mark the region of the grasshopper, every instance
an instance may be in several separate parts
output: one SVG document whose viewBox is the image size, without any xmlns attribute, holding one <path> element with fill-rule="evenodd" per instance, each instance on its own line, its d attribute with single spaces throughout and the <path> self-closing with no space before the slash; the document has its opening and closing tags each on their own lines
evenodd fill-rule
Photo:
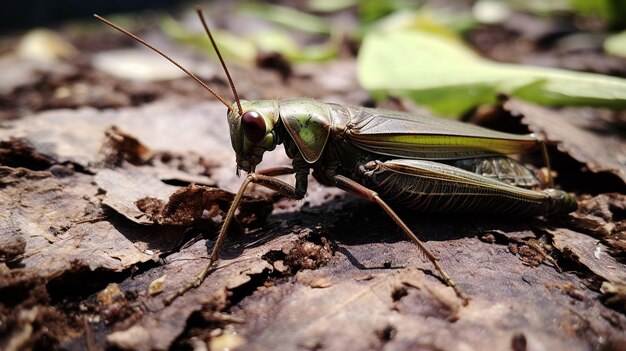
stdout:
<svg viewBox="0 0 626 351">
<path fill-rule="evenodd" d="M 304 98 L 249 101 L 240 99 L 232 79 L 200 9 L 196 10 L 224 70 L 235 99 L 231 105 L 193 74 L 158 49 L 131 33 L 95 14 L 96 18 L 151 49 L 177 66 L 226 106 L 232 146 L 236 155 L 237 173 L 243 169 L 247 174 L 228 211 L 207 265 L 192 283 L 176 291 L 167 303 L 202 283 L 217 260 L 228 229 L 245 190 L 250 183 L 259 184 L 294 199 L 302 199 L 307 192 L 308 176 L 311 170 L 315 179 L 322 184 L 337 187 L 349 193 L 378 204 L 397 224 L 407 236 L 432 263 L 441 277 L 466 304 L 467 298 L 429 250 L 387 203 L 420 212 L 478 213 L 518 216 L 547 216 L 570 213 L 578 208 L 574 196 L 557 189 L 535 190 L 540 183 L 530 170 L 506 155 L 525 152 L 541 144 L 546 146 L 535 134 L 519 135 L 500 132 L 456 121 L 427 117 L 387 110 L 347 106 Z M 265 152 L 272 151 L 279 144 L 284 144 L 287 155 L 293 160 L 292 167 L 277 167 L 256 172 Z M 295 174 L 295 187 L 274 176 Z"/>
</svg>

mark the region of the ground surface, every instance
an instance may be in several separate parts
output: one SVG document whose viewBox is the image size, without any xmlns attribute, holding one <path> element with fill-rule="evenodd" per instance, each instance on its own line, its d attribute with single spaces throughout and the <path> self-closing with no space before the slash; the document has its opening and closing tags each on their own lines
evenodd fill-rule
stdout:
<svg viewBox="0 0 626 351">
<path fill-rule="evenodd" d="M 466 307 L 439 278 L 430 264 L 376 206 L 311 181 L 307 197 L 301 201 L 286 200 L 258 187 L 249 192 L 217 266 L 204 283 L 168 305 L 163 300 L 190 281 L 205 265 L 226 208 L 242 179 L 237 178 L 223 104 L 211 100 L 188 79 L 138 83 L 117 78 L 94 68 L 94 57 L 126 45 L 116 34 L 102 33 L 88 45 L 76 38 L 69 40 L 82 50 L 71 59 L 44 64 L 20 58 L 2 66 L 2 76 L 11 75 L 0 88 L 3 121 L 0 130 L 0 348 L 9 350 L 59 348 L 66 349 L 217 349 L 414 350 L 624 350 L 626 345 L 625 189 L 623 113 L 585 109 L 548 110 L 510 99 L 492 111 L 510 127 L 541 132 L 556 144 L 551 150 L 560 187 L 577 194 L 580 210 L 566 217 L 522 219 L 400 213 L 471 299 Z M 367 103 L 368 95 L 356 83 L 354 57 L 348 56 L 313 68 L 278 64 L 279 69 L 232 67 L 241 96 L 247 99 L 305 96 L 356 105 Z M 507 61 L 505 45 L 514 31 L 495 28 L 473 32 L 468 38 L 487 55 Z M 194 53 L 182 53 L 225 96 L 230 96 L 219 69 Z M 265 156 L 267 165 L 289 164 L 282 149 Z M 610 74 L 624 74 L 624 62 L 617 60 Z M 547 53 L 528 52 L 525 58 L 552 57 Z M 554 65 L 567 66 L 570 61 L 552 56 Z M 400 102 L 392 107 L 408 108 Z"/>
</svg>

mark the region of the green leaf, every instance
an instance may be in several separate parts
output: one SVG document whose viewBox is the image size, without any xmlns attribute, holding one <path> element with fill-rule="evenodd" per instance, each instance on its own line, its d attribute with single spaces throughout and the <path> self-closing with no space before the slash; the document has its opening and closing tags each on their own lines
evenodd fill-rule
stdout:
<svg viewBox="0 0 626 351">
<path fill-rule="evenodd" d="M 358 57 L 358 77 L 363 87 L 373 92 L 375 96 L 390 94 L 407 96 L 441 114 L 458 115 L 477 105 L 494 102 L 498 94 L 502 93 L 544 105 L 583 105 L 614 108 L 626 108 L 626 80 L 606 76 L 555 69 L 498 63 L 481 58 L 457 39 L 410 29 L 399 29 L 386 32 L 370 32 L 365 38 Z"/>
<path fill-rule="evenodd" d="M 309 10 L 322 13 L 329 13 L 341 11 L 358 4 L 360 0 L 307 0 L 307 6 Z"/>
<path fill-rule="evenodd" d="M 371 23 L 383 17 L 396 12 L 410 10 L 419 7 L 419 2 L 407 0 L 388 0 L 384 1 L 378 0 L 360 0 L 358 3 L 358 10 L 361 21 L 365 23 Z"/>
<path fill-rule="evenodd" d="M 313 44 L 305 46 L 301 46 L 288 34 L 282 31 L 263 31 L 255 34 L 251 37 L 258 50 L 262 52 L 276 52 L 282 54 L 291 62 L 316 62 L 325 61 L 334 58 L 338 51 L 339 43 L 333 40 L 329 40 L 320 44 Z"/>
<path fill-rule="evenodd" d="M 622 33 L 615 34 L 607 38 L 604 43 L 604 50 L 609 54 L 617 56 L 626 57 L 626 31 L 620 32 Z"/>
<path fill-rule="evenodd" d="M 314 62 L 325 61 L 336 57 L 340 43 L 332 37 L 322 43 L 303 46 L 299 45 L 291 36 L 283 31 L 269 29 L 253 33 L 248 37 L 242 37 L 226 31 L 213 31 L 214 36 L 224 58 L 228 61 L 234 61 L 240 63 L 252 64 L 259 53 L 266 52 L 274 52 L 282 54 L 291 62 Z M 179 42 L 196 47 L 206 52 L 210 55 L 216 55 L 205 32 L 191 32 L 179 25 L 176 21 L 169 17 L 164 17 L 161 21 L 161 26 L 166 34 Z"/>
<path fill-rule="evenodd" d="M 258 51 L 251 40 L 242 38 L 228 32 L 211 30 L 222 55 L 229 62 L 235 61 L 241 63 L 253 63 Z M 189 31 L 172 18 L 168 16 L 163 16 L 160 20 L 160 26 L 167 35 L 179 42 L 185 44 L 195 47 L 210 55 L 215 56 L 215 52 L 210 43 L 207 35 L 203 31 L 193 32 Z"/>
<path fill-rule="evenodd" d="M 294 29 L 306 32 L 320 34 L 330 34 L 331 28 L 327 21 L 320 17 L 305 13 L 292 8 L 281 6 L 262 3 L 249 3 L 240 7 L 241 11 L 248 13 L 256 17 Z"/>
<path fill-rule="evenodd" d="M 626 24 L 626 1 L 622 0 L 570 0 L 570 4 L 575 11 L 580 14 L 585 15 L 599 16 L 604 19 L 614 26 L 623 28 Z"/>
</svg>

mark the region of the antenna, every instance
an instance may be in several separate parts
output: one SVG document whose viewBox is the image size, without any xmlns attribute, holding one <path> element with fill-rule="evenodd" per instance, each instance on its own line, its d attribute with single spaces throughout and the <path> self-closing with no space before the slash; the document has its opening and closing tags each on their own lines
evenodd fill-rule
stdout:
<svg viewBox="0 0 626 351">
<path fill-rule="evenodd" d="M 94 13 L 94 17 L 104 23 L 127 35 L 136 41 L 151 49 L 169 61 L 180 69 L 210 93 L 214 96 L 222 103 L 231 111 L 233 111 L 233 109 L 221 96 L 195 75 L 183 67 L 178 63 L 160 50 L 135 35 L 113 23 L 102 17 Z M 237 103 L 241 113 L 241 109 L 238 98 Z M 234 87 L 231 80 L 231 86 L 234 90 Z"/>
<path fill-rule="evenodd" d="M 225 63 L 213 37 L 206 22 L 204 18 L 202 9 L 198 6 L 196 7 L 196 11 L 210 40 L 212 44 L 213 48 L 214 48 L 224 70 L 231 88 L 237 105 L 239 110 L 239 114 L 242 115 L 243 111 L 241 106 L 239 97 L 237 92 L 233 81 Z"/>
</svg>

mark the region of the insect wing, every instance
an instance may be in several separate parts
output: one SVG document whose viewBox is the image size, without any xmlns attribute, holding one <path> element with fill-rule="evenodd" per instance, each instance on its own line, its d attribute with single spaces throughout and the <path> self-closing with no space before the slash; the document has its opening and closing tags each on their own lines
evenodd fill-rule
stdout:
<svg viewBox="0 0 626 351">
<path fill-rule="evenodd" d="M 535 191 L 514 186 L 448 165 L 433 161 L 397 159 L 377 163 L 363 173 L 367 185 L 378 192 L 385 199 L 411 209 L 432 212 L 465 212 L 513 215 L 517 216 L 540 215 L 559 213 L 568 213 L 576 209 L 576 203 L 571 196 L 561 191 Z"/>
<path fill-rule="evenodd" d="M 539 141 L 533 135 L 519 135 L 499 132 L 473 125 L 446 119 L 420 116 L 396 111 L 378 109 L 347 107 L 352 127 L 347 130 L 346 136 L 351 143 L 367 151 L 395 157 L 434 160 L 446 160 L 520 153 L 531 149 L 537 145 Z"/>
</svg>

